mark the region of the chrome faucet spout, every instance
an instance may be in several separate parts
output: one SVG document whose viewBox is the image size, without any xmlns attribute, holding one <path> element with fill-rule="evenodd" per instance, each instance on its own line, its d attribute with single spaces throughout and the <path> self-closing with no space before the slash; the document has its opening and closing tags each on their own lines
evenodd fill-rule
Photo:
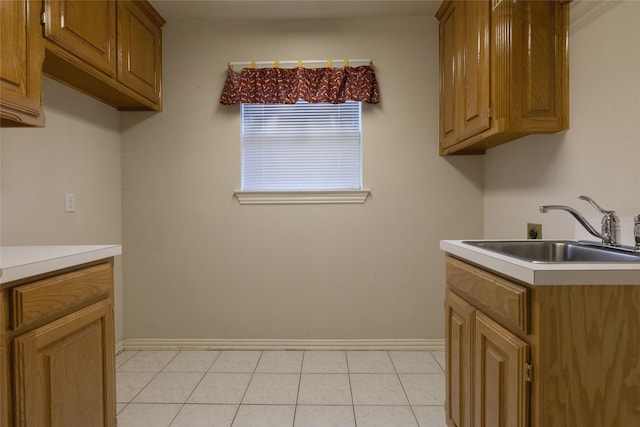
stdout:
<svg viewBox="0 0 640 427">
<path fill-rule="evenodd" d="M 572 215 L 589 233 L 598 238 L 604 240 L 607 238 L 604 235 L 598 232 L 578 211 L 571 207 L 562 205 L 545 205 L 540 207 L 540 213 L 546 213 L 550 210 L 560 210 L 565 211 Z"/>
</svg>

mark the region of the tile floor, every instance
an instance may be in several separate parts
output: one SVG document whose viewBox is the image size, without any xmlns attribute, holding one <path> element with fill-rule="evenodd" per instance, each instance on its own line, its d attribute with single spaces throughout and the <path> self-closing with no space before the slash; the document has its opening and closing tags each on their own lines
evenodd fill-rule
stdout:
<svg viewBox="0 0 640 427">
<path fill-rule="evenodd" d="M 119 427 L 367 427 L 444 427 L 444 352 L 427 351 L 125 351 L 117 356 L 116 392 Z"/>
</svg>

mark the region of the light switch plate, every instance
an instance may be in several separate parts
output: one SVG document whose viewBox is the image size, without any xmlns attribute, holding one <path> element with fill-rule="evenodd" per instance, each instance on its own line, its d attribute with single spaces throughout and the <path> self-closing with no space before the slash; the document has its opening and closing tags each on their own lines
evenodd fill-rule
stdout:
<svg viewBox="0 0 640 427">
<path fill-rule="evenodd" d="M 64 209 L 65 213 L 74 213 L 76 210 L 76 206 L 75 193 L 65 193 L 64 198 Z"/>
</svg>

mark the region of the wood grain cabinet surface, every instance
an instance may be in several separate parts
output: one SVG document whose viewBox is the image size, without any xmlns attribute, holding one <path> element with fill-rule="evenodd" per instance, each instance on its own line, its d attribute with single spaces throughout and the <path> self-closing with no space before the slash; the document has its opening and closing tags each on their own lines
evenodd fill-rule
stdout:
<svg viewBox="0 0 640 427">
<path fill-rule="evenodd" d="M 445 308 L 446 332 L 446 422 L 449 427 L 622 427 L 640 425 L 640 285 L 585 285 L 531 286 L 500 276 L 447 255 Z M 527 318 L 526 327 L 522 328 L 519 319 Z"/>
<path fill-rule="evenodd" d="M 1 127 L 18 126 L 44 126 L 44 117 L 41 99 L 41 69 L 44 56 L 44 52 L 39 24 L 40 20 L 40 2 L 25 0 L 0 0 L 0 120 Z"/>
<path fill-rule="evenodd" d="M 489 148 L 529 134 L 557 132 L 568 128 L 568 5 L 566 1 L 444 0 L 435 16 L 440 20 L 439 35 L 440 89 L 440 155 L 482 153 Z"/>
<path fill-rule="evenodd" d="M 115 400 L 115 359 L 113 297 L 113 259 L 108 259 L 90 265 L 75 267 L 53 275 L 4 284 L 0 296 L 2 309 L 0 351 L 0 368 L 2 372 L 0 383 L 0 427 L 82 426 L 116 427 Z"/>
<path fill-rule="evenodd" d="M 121 110 L 162 110 L 161 82 L 162 78 L 162 36 L 161 29 L 165 21 L 147 1 L 111 0 L 84 1 L 80 0 L 44 0 L 44 19 L 43 32 L 45 47 L 44 73 L 58 81 Z"/>
</svg>

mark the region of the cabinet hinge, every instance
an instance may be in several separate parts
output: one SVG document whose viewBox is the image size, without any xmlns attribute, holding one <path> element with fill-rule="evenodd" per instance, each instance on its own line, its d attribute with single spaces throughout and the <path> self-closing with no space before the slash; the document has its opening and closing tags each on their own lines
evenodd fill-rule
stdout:
<svg viewBox="0 0 640 427">
<path fill-rule="evenodd" d="M 41 14 L 41 24 L 46 24 L 46 13 L 43 11 Z"/>
<path fill-rule="evenodd" d="M 531 362 L 527 362 L 526 364 L 525 362 L 525 378 L 526 382 L 533 382 L 533 365 Z"/>
<path fill-rule="evenodd" d="M 488 108 L 488 118 L 492 118 L 492 108 Z"/>
</svg>

